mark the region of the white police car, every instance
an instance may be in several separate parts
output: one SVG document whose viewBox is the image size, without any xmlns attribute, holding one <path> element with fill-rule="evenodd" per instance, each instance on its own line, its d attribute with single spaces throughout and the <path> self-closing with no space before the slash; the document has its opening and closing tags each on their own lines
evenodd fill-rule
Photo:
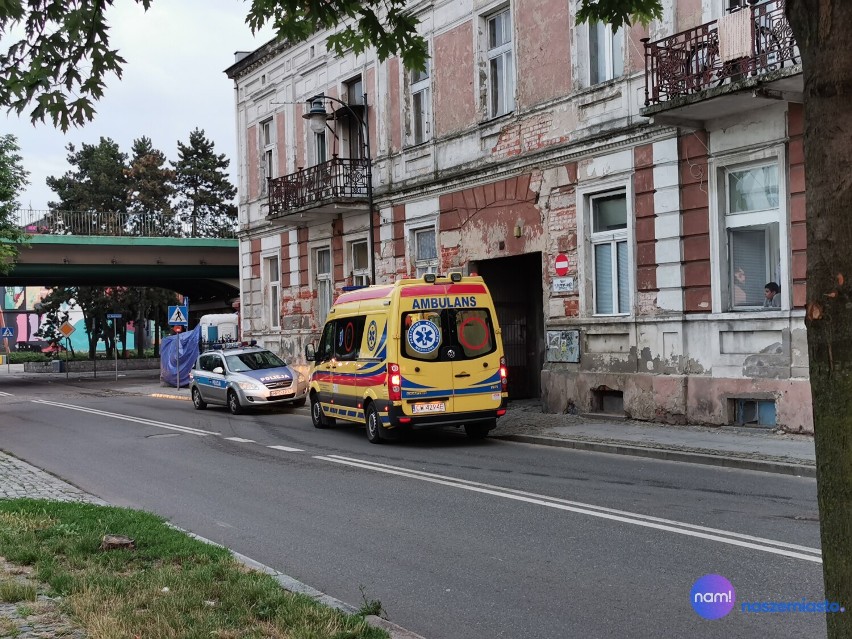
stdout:
<svg viewBox="0 0 852 639">
<path fill-rule="evenodd" d="M 201 410 L 212 404 L 226 405 L 232 414 L 238 415 L 248 408 L 274 406 L 284 404 L 304 406 L 307 395 L 307 382 L 305 376 L 294 370 L 271 351 L 257 347 L 241 347 L 203 352 L 198 358 L 190 374 L 190 390 L 193 403 L 196 409 Z"/>
</svg>

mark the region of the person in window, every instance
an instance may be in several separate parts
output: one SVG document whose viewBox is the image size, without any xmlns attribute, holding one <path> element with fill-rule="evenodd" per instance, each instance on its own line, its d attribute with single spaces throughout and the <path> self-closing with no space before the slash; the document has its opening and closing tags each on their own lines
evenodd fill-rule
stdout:
<svg viewBox="0 0 852 639">
<path fill-rule="evenodd" d="M 764 292 L 765 296 L 763 307 L 766 309 L 773 309 L 780 308 L 780 286 L 774 282 L 768 282 L 765 286 Z"/>
<path fill-rule="evenodd" d="M 742 267 L 737 267 L 734 274 L 734 305 L 737 306 L 744 305 L 747 299 L 747 295 L 745 287 L 746 279 L 746 273 Z"/>
</svg>

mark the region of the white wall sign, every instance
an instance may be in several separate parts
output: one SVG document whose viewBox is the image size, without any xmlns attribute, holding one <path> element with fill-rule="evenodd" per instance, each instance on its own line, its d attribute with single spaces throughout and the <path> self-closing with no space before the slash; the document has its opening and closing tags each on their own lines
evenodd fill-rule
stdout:
<svg viewBox="0 0 852 639">
<path fill-rule="evenodd" d="M 561 278 L 554 278 L 552 281 L 552 291 L 556 293 L 571 292 L 575 292 L 574 277 L 565 277 Z"/>
</svg>

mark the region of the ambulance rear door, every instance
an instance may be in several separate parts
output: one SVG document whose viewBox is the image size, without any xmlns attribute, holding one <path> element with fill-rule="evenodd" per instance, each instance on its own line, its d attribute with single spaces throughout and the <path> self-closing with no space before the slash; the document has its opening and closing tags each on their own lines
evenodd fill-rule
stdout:
<svg viewBox="0 0 852 639">
<path fill-rule="evenodd" d="M 446 312 L 438 309 L 424 308 L 423 299 L 403 297 L 400 302 L 400 360 L 402 409 L 404 414 L 414 416 L 438 416 L 455 412 L 453 396 L 453 379 L 452 346 L 446 324 Z"/>
<path fill-rule="evenodd" d="M 501 392 L 500 359 L 502 352 L 495 329 L 495 320 L 488 306 L 468 308 L 456 308 L 448 310 L 449 330 L 452 343 L 456 346 L 455 355 L 452 359 L 452 376 L 454 388 L 454 407 L 457 412 L 472 412 L 488 410 L 495 410 L 500 407 L 502 398 Z"/>
</svg>

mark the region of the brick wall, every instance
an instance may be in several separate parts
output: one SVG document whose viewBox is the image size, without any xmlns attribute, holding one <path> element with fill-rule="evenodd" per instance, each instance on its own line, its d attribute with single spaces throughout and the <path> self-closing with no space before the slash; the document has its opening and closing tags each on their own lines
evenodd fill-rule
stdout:
<svg viewBox="0 0 852 639">
<path fill-rule="evenodd" d="M 791 272 L 792 276 L 792 303 L 794 307 L 804 307 L 806 302 L 807 259 L 806 252 L 806 209 L 803 135 L 804 117 L 802 105 L 790 103 L 788 110 L 788 128 L 789 146 L 788 150 L 789 168 L 789 183 L 791 214 L 791 230 L 790 241 L 792 256 Z"/>
<path fill-rule="evenodd" d="M 711 272 L 709 230 L 708 158 L 707 135 L 706 131 L 697 131 L 680 136 L 678 141 L 680 164 L 680 188 L 684 297 L 684 311 L 709 313 L 712 309 L 711 298 Z"/>
</svg>

